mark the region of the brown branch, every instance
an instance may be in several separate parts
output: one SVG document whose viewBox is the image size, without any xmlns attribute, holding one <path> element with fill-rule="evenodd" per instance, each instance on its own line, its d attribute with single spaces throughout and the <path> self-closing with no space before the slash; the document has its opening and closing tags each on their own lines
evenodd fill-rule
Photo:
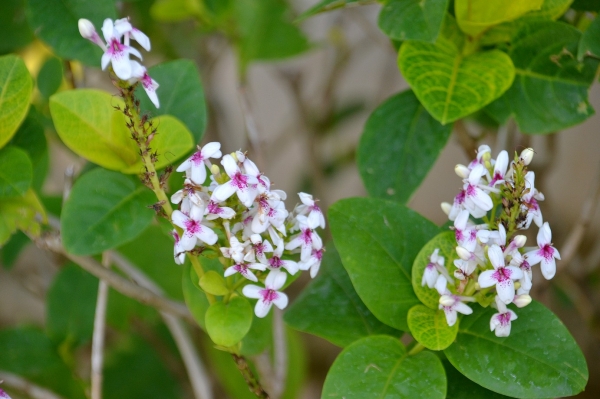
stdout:
<svg viewBox="0 0 600 399">
<path fill-rule="evenodd" d="M 106 282 L 117 291 L 142 303 L 156 308 L 157 309 L 182 318 L 195 325 L 195 321 L 185 304 L 158 295 L 146 288 L 133 284 L 129 281 L 118 274 L 104 267 L 98 262 L 92 258 L 68 254 L 62 245 L 60 235 L 55 232 L 47 233 L 38 238 L 33 238 L 38 247 L 63 255 L 74 262 L 93 275 Z"/>
<path fill-rule="evenodd" d="M 261 399 L 270 399 L 270 397 L 266 391 L 262 387 L 250 368 L 245 358 L 236 354 L 232 354 L 232 355 L 237 367 L 241 373 L 245 380 L 251 392 Z"/>
<path fill-rule="evenodd" d="M 99 281 L 97 300 L 95 311 L 92 345 L 91 364 L 91 399 L 102 399 L 102 394 L 104 350 L 104 343 L 106 319 L 106 314 L 108 298 L 108 285 L 104 279 Z M 110 268 L 110 257 L 107 253 L 103 253 L 102 266 Z"/>
<path fill-rule="evenodd" d="M 457 120 L 454 124 L 454 131 L 459 142 L 464 151 L 465 154 L 469 160 L 474 158 L 476 154 L 477 149 L 477 145 L 476 140 L 471 137 L 465 125 L 463 120 Z"/>
<path fill-rule="evenodd" d="M 54 393 L 27 380 L 20 376 L 4 371 L 0 371 L 0 382 L 9 387 L 27 395 L 29 397 L 33 399 L 62 399 L 64 398 Z"/>
</svg>

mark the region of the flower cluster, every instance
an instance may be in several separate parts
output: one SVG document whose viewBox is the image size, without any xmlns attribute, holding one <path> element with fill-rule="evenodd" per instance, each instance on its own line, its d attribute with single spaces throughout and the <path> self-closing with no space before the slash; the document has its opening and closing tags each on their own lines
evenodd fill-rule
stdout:
<svg viewBox="0 0 600 399">
<path fill-rule="evenodd" d="M 143 32 L 132 26 L 127 18 L 119 19 L 114 22 L 108 18 L 104 20 L 102 31 L 106 44 L 100 37 L 96 31 L 92 22 L 86 19 L 80 19 L 78 22 L 79 31 L 82 36 L 100 47 L 104 52 L 101 60 L 101 64 L 103 71 L 110 63 L 116 76 L 120 79 L 133 84 L 137 82 L 141 82 L 142 86 L 150 99 L 158 109 L 159 101 L 155 91 L 159 86 L 157 82 L 150 77 L 146 68 L 137 61 L 130 59 L 130 54 L 142 60 L 142 56 L 136 48 L 132 47 L 130 42 L 132 38 L 143 48 L 147 51 L 150 51 L 151 46 L 149 38 Z"/>
<path fill-rule="evenodd" d="M 287 307 L 288 297 L 281 291 L 289 275 L 294 275 L 301 270 L 310 270 L 311 277 L 315 277 L 319 269 L 324 250 L 322 241 L 315 229 L 325 227 L 325 220 L 321 210 L 311 195 L 299 192 L 300 202 L 290 214 L 283 203 L 287 196 L 284 191 L 271 188 L 271 182 L 244 153 L 240 151 L 222 156 L 220 143 L 212 142 L 201 148 L 177 168 L 177 172 L 185 172 L 186 176 L 183 188 L 172 195 L 171 201 L 180 207 L 172 213 L 172 222 L 182 230 L 174 230 L 175 245 L 174 254 L 176 263 L 182 264 L 187 253 L 196 254 L 211 250 L 220 255 L 224 265 L 224 274 L 231 286 L 241 288 L 245 297 L 258 299 L 254 313 L 259 317 L 265 317 L 273 304 L 281 309 Z M 211 159 L 221 159 L 222 168 L 211 163 Z M 211 171 L 207 181 L 207 169 Z M 252 282 L 262 285 L 247 284 Z"/>
<path fill-rule="evenodd" d="M 440 295 L 439 307 L 444 310 L 448 324 L 453 326 L 457 319 L 457 313 L 472 314 L 472 309 L 464 303 L 478 301 L 482 306 L 495 306 L 499 311 L 491 317 L 490 328 L 499 337 L 510 335 L 512 321 L 517 318 L 516 313 L 506 307 L 511 302 L 520 308 L 528 305 L 532 301 L 529 295 L 532 285 L 532 267 L 540 263 L 543 277 L 550 280 L 556 272 L 556 259 L 560 259 L 559 252 L 552 246 L 550 225 L 543 221 L 538 202 L 544 199 L 543 194 L 536 189 L 534 172 L 526 170 L 533 157 L 533 149 L 526 149 L 510 163 L 507 151 L 501 151 L 496 159 L 492 159 L 490 147 L 483 145 L 478 148 L 477 157 L 467 166 L 457 164 L 455 171 L 463 180 L 463 187 L 452 204 L 443 203 L 442 208 L 454 224 L 453 228 L 456 241 L 456 259 L 447 268 L 438 248 L 434 251 L 424 272 L 422 285 L 437 290 Z M 537 247 L 525 248 L 526 236 L 517 233 L 530 227 L 533 222 L 539 229 L 537 236 Z"/>
</svg>

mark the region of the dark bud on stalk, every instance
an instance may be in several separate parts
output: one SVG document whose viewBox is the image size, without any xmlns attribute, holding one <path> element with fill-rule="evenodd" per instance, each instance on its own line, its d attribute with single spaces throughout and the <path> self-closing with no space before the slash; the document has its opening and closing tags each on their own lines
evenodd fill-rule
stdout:
<svg viewBox="0 0 600 399">
<path fill-rule="evenodd" d="M 163 200 L 151 205 L 149 205 L 146 207 L 153 209 L 157 215 L 168 219 L 168 218 L 164 210 L 163 209 L 163 205 L 167 202 Z"/>
<path fill-rule="evenodd" d="M 164 173 L 160 176 L 159 180 L 161 188 L 164 188 L 173 170 L 173 166 L 171 165 L 170 165 L 166 167 Z"/>
<path fill-rule="evenodd" d="M 156 131 L 154 131 L 149 135 L 148 136 L 146 140 L 146 146 L 148 146 L 153 139 L 156 133 Z"/>
</svg>

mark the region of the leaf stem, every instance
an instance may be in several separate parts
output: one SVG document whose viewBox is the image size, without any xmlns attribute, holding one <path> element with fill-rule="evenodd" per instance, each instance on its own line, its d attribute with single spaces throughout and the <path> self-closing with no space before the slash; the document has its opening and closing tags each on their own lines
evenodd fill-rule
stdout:
<svg viewBox="0 0 600 399">
<path fill-rule="evenodd" d="M 409 356 L 413 356 L 419 353 L 425 349 L 425 347 L 421 344 L 417 342 L 416 344 L 408 353 Z"/>
</svg>

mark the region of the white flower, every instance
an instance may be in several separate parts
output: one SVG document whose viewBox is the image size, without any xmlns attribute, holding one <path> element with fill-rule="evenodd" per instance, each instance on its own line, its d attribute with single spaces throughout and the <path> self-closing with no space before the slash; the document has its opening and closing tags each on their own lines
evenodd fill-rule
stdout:
<svg viewBox="0 0 600 399">
<path fill-rule="evenodd" d="M 171 197 L 171 202 L 175 204 L 182 203 L 181 207 L 181 211 L 189 214 L 193 205 L 200 208 L 205 214 L 205 209 L 209 200 L 208 194 L 203 191 L 203 187 L 196 185 L 189 179 L 185 179 L 184 185 L 183 189 L 176 191 Z"/>
<path fill-rule="evenodd" d="M 180 240 L 181 249 L 182 248 L 187 251 L 192 250 L 196 245 L 198 239 L 203 242 L 209 245 L 217 243 L 218 237 L 213 230 L 206 226 L 201 224 L 203 211 L 199 208 L 193 206 L 189 216 L 178 210 L 175 210 L 172 214 L 172 220 L 174 224 L 180 227 L 184 230 Z"/>
<path fill-rule="evenodd" d="M 131 80 L 138 81 L 142 84 L 142 86 L 149 98 L 156 107 L 156 108 L 160 108 L 159 100 L 156 93 L 156 90 L 160 85 L 153 79 L 149 75 L 146 68 L 136 61 L 131 61 L 132 72 L 131 73 Z"/>
<path fill-rule="evenodd" d="M 129 46 L 129 36 L 133 37 L 146 51 L 150 51 L 151 47 L 150 41 L 147 35 L 146 35 L 138 29 L 132 26 L 128 18 L 123 18 L 115 21 L 114 27 L 120 34 L 125 36 L 125 43 Z"/>
<path fill-rule="evenodd" d="M 186 250 L 182 247 L 180 237 L 177 231 L 173 230 L 171 234 L 174 238 L 175 242 L 174 247 L 174 255 L 175 263 L 178 264 L 183 264 L 185 260 L 185 254 Z"/>
<path fill-rule="evenodd" d="M 463 301 L 474 301 L 474 298 L 470 297 L 463 297 L 454 295 L 446 288 L 447 282 L 446 278 L 441 274 L 436 281 L 435 287 L 441 296 L 439 302 L 439 309 L 443 310 L 446 316 L 447 324 L 451 327 L 457 322 L 457 313 L 461 313 L 467 315 L 471 314 L 473 312 L 470 307 L 463 303 Z"/>
<path fill-rule="evenodd" d="M 491 155 L 491 150 L 489 146 L 484 144 L 480 145 L 477 151 L 476 159 L 472 161 L 469 165 L 469 169 L 473 169 L 479 165 L 484 165 L 485 157 L 489 156 L 490 153 Z"/>
<path fill-rule="evenodd" d="M 315 278 L 320 268 L 324 251 L 324 249 L 317 250 L 313 250 L 312 254 L 308 260 L 304 262 L 302 261 L 298 263 L 299 269 L 302 270 L 310 270 L 310 274 L 311 278 Z"/>
<path fill-rule="evenodd" d="M 252 245 L 252 250 L 256 257 L 261 263 L 265 264 L 268 262 L 265 253 L 273 253 L 273 248 L 271 244 L 268 240 L 263 240 L 262 236 L 258 234 L 253 234 L 250 238 Z"/>
<path fill-rule="evenodd" d="M 532 285 L 532 273 L 531 266 L 527 260 L 527 259 L 522 256 L 520 252 L 517 251 L 512 254 L 512 258 L 509 265 L 518 267 L 522 270 L 523 276 L 520 280 L 520 287 L 517 291 L 517 294 L 521 295 L 524 294 L 528 294 L 531 289 Z"/>
<path fill-rule="evenodd" d="M 216 187 L 211 196 L 219 202 L 224 201 L 236 193 L 240 201 L 247 207 L 251 206 L 258 193 L 254 186 L 258 184 L 258 181 L 255 176 L 252 176 L 242 173 L 237 163 L 230 154 L 223 156 L 221 163 L 230 179 L 230 180 Z"/>
<path fill-rule="evenodd" d="M 259 194 L 262 194 L 270 190 L 270 179 L 259 171 L 259 170 L 255 163 L 248 158 L 244 154 L 240 152 L 235 152 L 238 159 L 242 164 L 244 169 L 244 173 L 252 176 L 256 177 L 257 181 L 256 188 Z"/>
<path fill-rule="evenodd" d="M 445 258 L 439 255 L 439 250 L 437 247 L 429 258 L 429 262 L 426 266 L 421 282 L 422 286 L 426 285 L 430 288 L 434 288 L 437 279 L 440 272 L 439 268 L 444 268 Z"/>
<path fill-rule="evenodd" d="M 9 395 L 4 391 L 0 388 L 0 399 L 11 399 Z"/>
<path fill-rule="evenodd" d="M 240 263 L 244 259 L 246 247 L 248 246 L 249 242 L 247 241 L 241 243 L 236 237 L 232 235 L 229 241 L 230 243 L 230 247 L 221 247 L 220 249 L 224 257 L 232 259 L 237 263 Z"/>
<path fill-rule="evenodd" d="M 518 226 L 521 229 L 528 229 L 533 221 L 538 227 L 542 227 L 543 219 L 540 207 L 539 208 L 538 200 L 542 201 L 544 198 L 543 194 L 538 191 L 535 187 L 535 173 L 531 171 L 525 175 L 525 185 L 530 190 L 523 195 L 522 200 L 521 211 L 526 213 L 526 220 Z"/>
<path fill-rule="evenodd" d="M 515 294 L 514 281 L 523 278 L 523 272 L 518 268 L 514 266 L 505 266 L 505 262 L 502 250 L 498 245 L 492 245 L 488 250 L 488 256 L 495 270 L 486 270 L 479 275 L 478 282 L 481 288 L 487 288 L 495 285 L 498 296 L 505 304 L 507 304 L 513 301 Z"/>
<path fill-rule="evenodd" d="M 140 53 L 134 48 L 125 44 L 121 43 L 121 39 L 122 35 L 114 27 L 113 21 L 107 17 L 104 22 L 102 29 L 103 35 L 107 43 L 106 48 L 101 60 L 101 66 L 104 71 L 110 62 L 115 73 L 121 80 L 129 80 L 132 76 L 132 65 L 128 55 L 132 54 L 141 59 L 142 57 Z"/>
<path fill-rule="evenodd" d="M 504 302 L 497 296 L 496 298 L 496 302 L 499 313 L 495 313 L 492 317 L 490 321 L 490 330 L 495 332 L 496 337 L 506 337 L 510 335 L 511 327 L 511 321 L 517 319 L 515 312 L 507 308 Z"/>
<path fill-rule="evenodd" d="M 286 196 L 285 192 L 278 190 L 268 192 L 264 192 L 256 197 L 256 212 L 253 217 L 252 224 L 252 231 L 255 233 L 260 234 L 266 231 L 270 225 L 272 225 L 281 230 L 289 211 L 285 210 L 285 205 L 282 201 Z"/>
<path fill-rule="evenodd" d="M 247 279 L 254 282 L 258 282 L 257 278 L 250 270 L 250 269 L 262 271 L 266 270 L 266 267 L 264 265 L 257 263 L 251 264 L 240 262 L 230 267 L 225 270 L 224 275 L 226 277 L 230 276 L 236 273 L 240 274 Z"/>
<path fill-rule="evenodd" d="M 527 252 L 525 257 L 531 266 L 541 262 L 541 270 L 544 277 L 548 280 L 554 277 L 556 270 L 556 263 L 555 259 L 561 259 L 558 250 L 552 246 L 551 240 L 552 238 L 552 234 L 548 222 L 545 222 L 538 232 L 537 241 L 539 249 Z"/>
<path fill-rule="evenodd" d="M 508 155 L 507 151 L 504 150 L 499 153 L 494 166 L 494 173 L 491 180 L 489 184 L 490 186 L 494 187 L 498 184 L 504 183 L 509 161 Z"/>
<path fill-rule="evenodd" d="M 299 269 L 298 263 L 290 260 L 285 260 L 281 259 L 283 252 L 284 248 L 284 244 L 283 240 L 280 240 L 276 248 L 273 252 L 272 258 L 267 259 L 266 258 L 267 262 L 263 264 L 271 270 L 281 270 L 279 269 L 284 268 L 293 276 Z"/>
<path fill-rule="evenodd" d="M 217 142 L 209 142 L 203 148 L 198 147 L 198 151 L 196 152 L 179 166 L 176 170 L 179 172 L 190 171 L 190 177 L 193 182 L 198 185 L 202 185 L 206 179 L 206 169 L 205 165 L 210 168 L 211 164 L 208 158 L 220 158 L 222 154 L 220 150 L 221 144 Z"/>
<path fill-rule="evenodd" d="M 106 51 L 106 46 L 105 44 L 97 33 L 94 26 L 91 21 L 81 18 L 83 19 L 79 19 L 78 24 L 79 31 L 82 37 L 89 40 L 103 49 L 103 51 Z"/>
<path fill-rule="evenodd" d="M 206 219 L 209 220 L 213 220 L 218 218 L 227 219 L 232 219 L 236 214 L 232 208 L 228 207 L 222 207 L 217 203 L 211 200 L 209 200 L 208 204 L 205 211 Z"/>
<path fill-rule="evenodd" d="M 309 226 L 308 228 L 306 217 L 302 215 L 298 215 L 297 218 L 299 220 L 300 228 L 300 233 L 292 237 L 290 241 L 285 245 L 285 249 L 293 250 L 301 246 L 301 260 L 306 261 L 310 258 L 313 249 L 317 250 L 322 248 L 322 241 L 319 235 L 313 231 Z"/>
<path fill-rule="evenodd" d="M 454 199 L 453 203 L 451 207 L 447 213 L 449 220 L 454 221 L 458 215 L 464 208 L 465 195 L 465 191 L 461 190 Z"/>
<path fill-rule="evenodd" d="M 256 285 L 246 285 L 243 289 L 243 293 L 246 297 L 259 299 L 258 300 L 255 307 L 255 313 L 257 317 L 262 318 L 266 316 L 270 310 L 272 305 L 274 304 L 280 309 L 284 309 L 288 303 L 288 298 L 286 294 L 279 291 L 284 285 L 287 277 L 286 273 L 279 271 L 271 271 L 266 279 L 264 288 Z"/>
<path fill-rule="evenodd" d="M 462 210 L 455 219 L 454 224 L 455 230 L 455 237 L 457 242 L 459 246 L 463 247 L 469 251 L 473 251 L 477 243 L 477 230 L 475 226 L 471 223 L 469 223 L 469 211 L 465 210 Z"/>
<path fill-rule="evenodd" d="M 489 194 L 484 191 L 480 186 L 481 177 L 487 172 L 483 165 L 476 165 L 472 170 L 465 182 L 463 189 L 465 194 L 464 202 L 464 206 L 474 218 L 478 218 L 482 217 L 493 208 L 493 202 Z"/>
<path fill-rule="evenodd" d="M 301 215 L 308 215 L 308 226 L 313 229 L 320 227 L 323 229 L 325 228 L 325 219 L 322 211 L 313 198 L 312 195 L 302 192 L 298 194 L 303 205 L 299 205 L 296 209 L 297 213 Z"/>
</svg>

